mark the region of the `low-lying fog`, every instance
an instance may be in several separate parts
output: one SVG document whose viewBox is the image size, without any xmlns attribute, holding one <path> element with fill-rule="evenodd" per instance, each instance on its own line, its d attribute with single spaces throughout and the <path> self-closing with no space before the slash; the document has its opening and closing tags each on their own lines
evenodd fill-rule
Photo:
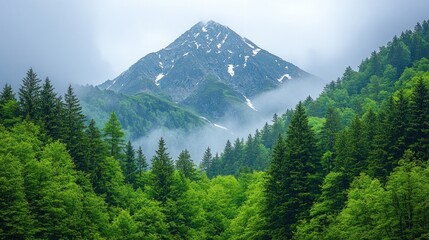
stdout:
<svg viewBox="0 0 429 240">
<path fill-rule="evenodd" d="M 232 142 L 238 137 L 246 139 L 249 133 L 253 135 L 256 129 L 261 129 L 266 122 L 270 123 L 274 113 L 281 115 L 288 109 L 294 108 L 298 102 L 306 99 L 309 95 L 314 98 L 318 96 L 327 82 L 320 79 L 296 79 L 285 83 L 281 88 L 268 92 L 262 94 L 252 99 L 253 106 L 257 109 L 257 113 L 253 116 L 238 120 L 227 116 L 222 120 L 207 126 L 195 132 L 189 133 L 184 133 L 183 131 L 162 129 L 155 130 L 146 136 L 139 139 L 134 142 L 134 146 L 141 146 L 149 161 L 155 153 L 160 137 L 164 138 L 171 157 L 175 160 L 182 150 L 187 149 L 190 153 L 195 164 L 198 164 L 202 158 L 204 152 L 208 146 L 211 148 L 213 156 L 217 151 L 220 154 L 223 150 L 228 139 Z"/>
</svg>

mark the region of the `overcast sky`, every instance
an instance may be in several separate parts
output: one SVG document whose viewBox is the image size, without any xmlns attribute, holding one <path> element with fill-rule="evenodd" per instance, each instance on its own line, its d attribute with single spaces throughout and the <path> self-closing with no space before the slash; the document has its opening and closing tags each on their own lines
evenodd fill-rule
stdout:
<svg viewBox="0 0 429 240">
<path fill-rule="evenodd" d="M 327 80 L 333 80 L 340 76 L 347 66 L 357 67 L 361 60 L 406 29 L 412 29 L 417 22 L 429 19 L 429 0 L 357 0 L 353 1 L 335 0 L 186 0 L 158 0 L 154 1 L 142 0 L 72 0 L 0 0 L 0 83 L 20 84 L 27 71 L 31 66 L 42 79 L 47 76 L 58 85 L 65 85 L 70 83 L 97 84 L 115 77 L 139 59 L 149 53 L 162 49 L 199 21 L 213 20 L 227 26 L 266 50 L 292 63 L 309 72 Z"/>
</svg>

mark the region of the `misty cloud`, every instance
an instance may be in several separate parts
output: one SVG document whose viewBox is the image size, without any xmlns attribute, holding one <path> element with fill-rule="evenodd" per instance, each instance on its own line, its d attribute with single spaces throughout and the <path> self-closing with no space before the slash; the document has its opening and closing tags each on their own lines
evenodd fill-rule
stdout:
<svg viewBox="0 0 429 240">
<path fill-rule="evenodd" d="M 248 134 L 253 134 L 256 129 L 261 129 L 266 122 L 270 123 L 274 113 L 281 115 L 288 109 L 294 108 L 298 102 L 305 99 L 310 95 L 314 98 L 318 96 L 326 83 L 319 79 L 297 79 L 286 82 L 282 87 L 272 91 L 264 93 L 251 100 L 255 107 L 259 111 L 255 115 L 240 119 L 233 117 L 226 116 L 223 120 L 213 123 L 227 128 L 227 130 L 211 125 L 191 133 L 187 133 L 177 130 L 156 129 L 146 136 L 133 142 L 135 146 L 141 146 L 149 160 L 151 159 L 158 147 L 158 142 L 161 137 L 165 139 L 168 151 L 173 159 L 177 159 L 177 157 L 182 150 L 187 149 L 190 153 L 195 163 L 199 163 L 202 158 L 204 152 L 209 145 L 213 154 L 222 152 L 228 139 L 232 142 L 237 138 L 247 138 Z"/>
<path fill-rule="evenodd" d="M 98 83 L 106 79 L 111 73 L 108 63 L 102 59 L 95 42 L 94 25 L 90 17 L 92 6 L 88 3 L 76 1 L 0 1 L 0 83 L 3 84 L 7 82 L 17 86 L 25 76 L 27 70 L 31 67 L 38 75 L 42 79 L 48 76 L 58 89 L 62 89 L 70 83 Z"/>
</svg>

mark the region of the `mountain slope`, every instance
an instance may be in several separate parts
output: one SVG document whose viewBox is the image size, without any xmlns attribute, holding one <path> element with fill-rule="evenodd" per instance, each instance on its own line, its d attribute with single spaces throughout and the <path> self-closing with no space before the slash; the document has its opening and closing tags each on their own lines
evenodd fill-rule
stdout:
<svg viewBox="0 0 429 240">
<path fill-rule="evenodd" d="M 111 112 L 115 111 L 123 127 L 131 138 L 136 138 L 148 134 L 151 130 L 159 128 L 174 129 L 179 129 L 185 131 L 189 131 L 207 124 L 205 120 L 191 112 L 184 109 L 169 101 L 143 93 L 132 95 L 126 95 L 107 90 L 102 90 L 92 87 L 82 87 L 77 89 L 78 94 L 82 105 L 84 114 L 93 119 L 102 126 L 106 122 L 109 117 Z"/>
<path fill-rule="evenodd" d="M 98 86 L 102 89 L 106 89 L 126 94 L 134 94 L 144 92 L 159 96 L 193 109 L 206 109 L 202 105 L 216 107 L 211 101 L 206 101 L 203 95 L 197 95 L 203 93 L 209 84 L 204 83 L 210 79 L 215 79 L 237 94 L 234 106 L 247 107 L 248 98 L 251 98 L 261 93 L 279 87 L 282 83 L 295 79 L 313 77 L 294 65 L 262 49 L 249 40 L 240 36 L 229 28 L 212 21 L 206 23 L 200 22 L 194 26 L 165 48 L 157 52 L 149 54 L 141 59 L 116 78 Z M 220 114 L 213 114 L 208 111 L 198 112 L 201 114 L 216 119 L 221 117 L 230 109 L 226 109 Z M 221 92 L 216 93 L 225 98 L 229 98 Z M 197 102 L 192 101 L 196 98 L 201 100 Z"/>
</svg>

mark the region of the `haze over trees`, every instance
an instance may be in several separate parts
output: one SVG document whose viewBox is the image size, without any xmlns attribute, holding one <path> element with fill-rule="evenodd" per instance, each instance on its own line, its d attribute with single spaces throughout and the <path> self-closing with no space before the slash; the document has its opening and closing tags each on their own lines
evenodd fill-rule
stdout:
<svg viewBox="0 0 429 240">
<path fill-rule="evenodd" d="M 308 98 L 282 115 L 274 115 L 272 122 L 248 137 L 226 142 L 223 153 L 213 153 L 208 146 L 198 170 L 191 155 L 184 149 L 176 160 L 169 155 L 168 144 L 161 137 L 154 157 L 148 160 L 143 150 L 125 139 L 125 134 L 114 112 L 100 130 L 95 120 L 87 119 L 82 113 L 80 103 L 70 85 L 64 97 L 57 95 L 48 78 L 43 83 L 32 69 L 28 71 L 17 94 L 6 84 L 0 94 L 0 239 L 425 239 L 429 238 L 429 164 L 429 22 L 425 21 L 416 25 L 414 31 L 406 31 L 363 61 L 357 71 L 347 67 L 342 77 L 328 85 L 317 99 Z"/>
</svg>

